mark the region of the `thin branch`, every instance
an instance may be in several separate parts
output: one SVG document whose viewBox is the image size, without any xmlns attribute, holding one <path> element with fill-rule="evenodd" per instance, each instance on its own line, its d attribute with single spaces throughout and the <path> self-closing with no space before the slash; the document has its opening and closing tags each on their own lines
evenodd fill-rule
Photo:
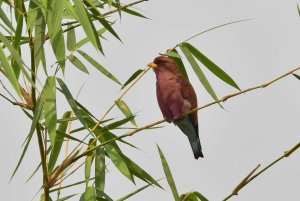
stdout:
<svg viewBox="0 0 300 201">
<path fill-rule="evenodd" d="M 143 2 L 147 1 L 149 0 L 138 0 L 140 1 L 133 2 L 123 6 L 117 9 L 110 11 L 107 12 L 102 15 L 105 16 L 106 16 L 119 11 L 126 8 L 131 7 L 135 5 Z"/>
<path fill-rule="evenodd" d="M 270 168 L 276 164 L 284 158 L 288 157 L 299 148 L 300 148 L 300 142 L 297 144 L 289 150 L 284 152 L 284 154 L 272 162 L 260 171 L 252 176 L 251 177 L 252 173 L 247 179 L 247 176 L 245 181 L 245 179 L 234 189 L 232 193 L 225 198 L 224 199 L 223 201 L 226 201 L 235 195 L 238 195 L 238 193 L 242 188 L 248 184 L 257 177 Z M 254 173 L 259 166 L 252 172 Z"/>
<path fill-rule="evenodd" d="M 183 116 L 185 116 L 192 113 L 205 108 L 209 107 L 218 103 L 227 101 L 227 100 L 244 93 L 258 89 L 263 88 L 265 88 L 270 85 L 278 81 L 291 74 L 300 69 L 300 67 L 298 67 L 270 81 L 260 85 L 246 89 L 240 91 L 235 93 L 224 96 L 222 99 L 209 103 L 189 111 L 183 114 Z M 120 136 L 107 141 L 91 149 L 87 150 L 73 159 L 75 161 L 85 156 L 92 151 L 99 147 L 101 147 L 107 144 L 120 139 L 131 136 L 143 130 L 160 124 L 165 122 L 166 120 L 167 119 L 164 119 L 160 120 L 136 129 L 129 132 Z"/>
</svg>

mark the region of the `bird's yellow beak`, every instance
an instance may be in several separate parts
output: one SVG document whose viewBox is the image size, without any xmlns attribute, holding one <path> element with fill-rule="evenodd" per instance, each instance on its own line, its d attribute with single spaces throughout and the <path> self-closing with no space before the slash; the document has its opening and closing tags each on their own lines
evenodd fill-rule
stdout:
<svg viewBox="0 0 300 201">
<path fill-rule="evenodd" d="M 153 62 L 152 62 L 147 65 L 147 66 L 152 68 L 156 68 L 158 65 Z"/>
</svg>

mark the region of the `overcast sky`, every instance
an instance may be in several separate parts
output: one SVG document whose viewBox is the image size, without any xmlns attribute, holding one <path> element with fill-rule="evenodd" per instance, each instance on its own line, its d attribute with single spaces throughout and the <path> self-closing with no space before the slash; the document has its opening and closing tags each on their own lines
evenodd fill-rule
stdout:
<svg viewBox="0 0 300 201">
<path fill-rule="evenodd" d="M 152 20 L 137 18 L 123 14 L 121 22 L 116 23 L 116 29 L 124 44 L 108 36 L 109 41 L 103 43 L 106 57 L 102 57 L 89 46 L 84 49 L 123 82 L 136 70 L 144 67 L 160 53 L 182 41 L 190 36 L 220 24 L 243 19 L 253 19 L 249 21 L 224 27 L 210 32 L 198 37 L 190 42 L 231 75 L 242 89 L 258 85 L 270 80 L 300 65 L 299 47 L 300 43 L 300 21 L 295 0 L 253 0 L 249 1 L 241 0 L 194 0 L 182 1 L 166 0 L 162 1 L 151 0 L 138 6 L 140 12 L 148 16 Z M 224 111 L 216 105 L 199 111 L 199 132 L 205 158 L 195 161 L 187 137 L 174 125 L 164 124 L 164 128 L 139 133 L 127 140 L 142 149 L 142 151 L 123 146 L 124 152 L 156 178 L 162 178 L 164 175 L 157 150 L 156 143 L 162 148 L 171 169 L 180 194 L 190 191 L 199 191 L 210 200 L 220 200 L 226 197 L 241 180 L 259 163 L 263 167 L 281 155 L 286 150 L 299 142 L 300 82 L 291 76 L 267 88 L 247 93 L 231 99 L 224 103 Z M 0 112 L 1 131 L 2 129 L 0 151 L 1 155 L 0 188 L 1 200 L 31 200 L 41 183 L 39 175 L 27 184 L 24 183 L 38 163 L 39 159 L 37 141 L 33 141 L 20 170 L 13 181 L 9 184 L 9 179 L 21 153 L 21 145 L 29 130 L 30 122 L 18 108 L 1 99 Z M 247 201 L 253 200 L 294 201 L 299 200 L 300 150 L 272 168 L 248 185 L 232 200 Z M 77 70 L 67 66 L 65 80 L 75 97 L 81 86 L 85 83 L 78 100 L 93 112 L 97 117 L 101 116 L 118 96 L 119 87 L 89 66 L 90 75 L 84 75 Z M 132 89 L 124 99 L 134 112 L 138 112 L 137 122 L 140 126 L 153 122 L 162 118 L 156 99 L 154 73 L 150 70 L 139 84 Z M 107 176 L 106 191 L 112 198 L 116 199 L 133 191 L 145 183 L 139 181 L 136 187 L 116 170 L 111 163 L 107 166 L 110 172 Z M 162 184 L 166 191 L 152 187 L 129 199 L 133 201 L 172 200 L 172 194 L 165 179 Z M 198 97 L 198 104 L 202 105 L 213 101 L 187 64 L 190 80 L 194 87 Z M 209 72 L 204 71 L 219 97 L 235 92 L 233 88 L 226 86 Z M 58 101 L 61 116 L 63 109 L 69 109 L 62 97 Z M 84 185 L 62 194 L 83 193 Z M 74 176 L 74 181 L 84 179 L 84 169 Z M 110 116 L 121 116 L 116 109 Z M 71 200 L 79 200 L 78 196 Z"/>
</svg>

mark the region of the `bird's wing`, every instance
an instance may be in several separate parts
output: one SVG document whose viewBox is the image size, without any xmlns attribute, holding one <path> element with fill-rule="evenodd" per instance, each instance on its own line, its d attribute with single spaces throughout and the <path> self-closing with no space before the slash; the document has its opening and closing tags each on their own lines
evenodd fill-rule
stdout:
<svg viewBox="0 0 300 201">
<path fill-rule="evenodd" d="M 197 97 L 192 85 L 190 83 L 187 79 L 182 76 L 178 76 L 177 78 L 177 82 L 180 84 L 182 96 L 183 96 L 184 100 L 188 101 L 191 104 L 191 108 L 188 110 L 192 109 L 197 108 Z M 195 112 L 190 115 L 190 116 L 197 131 L 198 133 L 198 121 L 197 112 Z M 186 112 L 185 110 L 184 112 Z"/>
</svg>

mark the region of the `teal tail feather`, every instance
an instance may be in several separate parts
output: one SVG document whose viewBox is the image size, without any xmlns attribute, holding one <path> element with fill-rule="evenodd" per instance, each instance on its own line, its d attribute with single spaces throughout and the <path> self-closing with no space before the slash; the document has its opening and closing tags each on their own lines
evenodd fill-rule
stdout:
<svg viewBox="0 0 300 201">
<path fill-rule="evenodd" d="M 195 159 L 197 159 L 200 157 L 204 158 L 203 157 L 203 155 L 199 137 L 198 132 L 198 128 L 194 125 L 192 121 L 189 117 L 185 117 L 184 119 L 180 119 L 174 122 L 188 138 L 194 154 Z"/>
</svg>

